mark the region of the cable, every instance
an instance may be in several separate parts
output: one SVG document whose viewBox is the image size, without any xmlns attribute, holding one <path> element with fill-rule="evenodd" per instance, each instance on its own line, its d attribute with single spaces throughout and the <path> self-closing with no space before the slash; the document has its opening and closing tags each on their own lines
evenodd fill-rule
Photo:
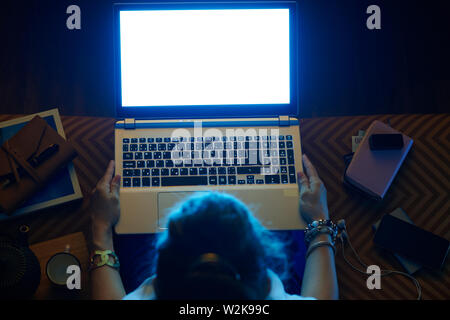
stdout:
<svg viewBox="0 0 450 320">
<path fill-rule="evenodd" d="M 368 274 L 366 272 L 356 267 L 351 263 L 350 263 L 345 255 L 345 243 L 346 241 L 360 264 L 367 269 L 368 265 L 362 261 L 360 257 L 357 253 L 352 244 L 347 233 L 346 225 L 345 224 L 345 220 L 341 219 L 338 223 L 338 227 L 341 231 L 338 237 L 341 241 L 342 253 L 344 260 L 352 269 L 366 275 Z M 421 300 L 422 294 L 422 289 L 418 280 L 409 274 L 407 273 L 395 270 L 380 269 L 381 273 L 381 277 L 396 274 L 402 275 L 408 278 L 413 281 L 413 282 L 416 287 L 418 294 L 417 300 Z"/>
</svg>

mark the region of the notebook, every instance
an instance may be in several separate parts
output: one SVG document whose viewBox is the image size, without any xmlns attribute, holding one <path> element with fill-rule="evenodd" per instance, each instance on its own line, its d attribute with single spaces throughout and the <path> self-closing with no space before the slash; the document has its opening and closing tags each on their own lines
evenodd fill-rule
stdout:
<svg viewBox="0 0 450 320">
<path fill-rule="evenodd" d="M 46 208 L 74 201 L 82 198 L 82 194 L 78 180 L 74 168 L 73 163 L 69 163 L 61 172 L 52 178 L 48 184 L 30 198 L 19 208 L 12 215 L 8 215 L 4 212 L 0 212 L 0 221 L 17 218 L 29 213 L 37 211 Z M 31 120 L 38 114 L 43 119 L 65 139 L 65 135 L 59 113 L 57 108 L 50 110 L 14 119 L 0 123 L 0 144 L 11 138 Z"/>
<path fill-rule="evenodd" d="M 371 150 L 369 146 L 369 138 L 372 134 L 389 133 L 399 133 L 399 132 L 381 121 L 374 121 L 369 127 L 364 137 L 355 153 L 349 166 L 348 167 L 344 177 L 346 181 L 361 190 L 373 197 L 379 200 L 383 199 L 413 143 L 411 138 L 403 134 L 404 148 L 396 150 Z"/>
</svg>

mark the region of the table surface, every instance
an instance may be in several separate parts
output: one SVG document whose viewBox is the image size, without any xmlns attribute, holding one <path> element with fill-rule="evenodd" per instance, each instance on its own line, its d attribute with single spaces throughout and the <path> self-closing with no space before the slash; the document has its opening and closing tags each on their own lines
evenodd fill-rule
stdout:
<svg viewBox="0 0 450 320">
<path fill-rule="evenodd" d="M 403 269 L 392 255 L 375 247 L 372 240 L 373 236 L 372 225 L 384 215 L 399 207 L 403 208 L 416 225 L 445 238 L 450 239 L 449 155 L 450 147 L 450 114 L 409 115 L 367 116 L 301 119 L 300 126 L 303 152 L 307 154 L 317 169 L 328 190 L 328 202 L 332 220 L 345 219 L 351 241 L 365 263 L 378 265 L 384 269 Z M 379 202 L 367 199 L 343 187 L 342 178 L 344 167 L 343 156 L 351 152 L 351 136 L 357 135 L 359 129 L 366 129 L 373 120 L 389 121 L 392 127 L 414 138 L 413 146 L 384 200 Z M 88 195 L 105 170 L 108 162 L 114 155 L 114 119 L 110 118 L 72 116 L 62 116 L 62 121 L 66 135 L 73 143 L 79 154 L 74 163 L 83 194 Z M 11 232 L 24 222 L 30 226 L 30 243 L 36 243 L 79 231 L 87 234 L 88 218 L 84 211 L 88 201 L 84 201 L 49 209 L 10 221 L 0 222 L 0 232 Z M 402 276 L 383 276 L 380 290 L 369 290 L 366 286 L 367 276 L 353 271 L 345 262 L 339 245 L 336 260 L 341 299 L 412 299 L 416 297 L 415 285 L 408 279 Z M 448 258 L 442 271 L 420 270 L 416 275 L 422 286 L 424 299 L 450 299 L 450 260 Z M 345 254 L 353 264 L 358 264 L 348 248 Z M 20 115 L 0 115 L 0 121 L 8 120 Z"/>
</svg>

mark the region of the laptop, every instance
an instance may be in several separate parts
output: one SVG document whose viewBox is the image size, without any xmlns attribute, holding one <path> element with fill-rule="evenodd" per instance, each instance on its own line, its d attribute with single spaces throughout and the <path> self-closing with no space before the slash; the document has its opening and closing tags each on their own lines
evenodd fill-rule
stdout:
<svg viewBox="0 0 450 320">
<path fill-rule="evenodd" d="M 120 234 L 156 233 L 164 230 L 168 214 L 186 198 L 197 193 L 216 191 L 230 194 L 244 202 L 267 228 L 274 230 L 305 229 L 299 214 L 297 172 L 302 170 L 300 133 L 298 120 L 297 19 L 296 2 L 263 2 L 114 4 L 115 100 L 118 119 L 115 125 L 115 145 L 116 173 L 122 175 L 120 194 L 121 216 L 115 231 Z"/>
</svg>

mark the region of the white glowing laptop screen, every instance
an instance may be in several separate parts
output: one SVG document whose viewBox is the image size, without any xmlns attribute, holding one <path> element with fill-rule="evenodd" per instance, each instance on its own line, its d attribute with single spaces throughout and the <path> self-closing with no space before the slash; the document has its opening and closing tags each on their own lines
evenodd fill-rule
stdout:
<svg viewBox="0 0 450 320">
<path fill-rule="evenodd" d="M 290 74 L 289 9 L 215 9 L 213 10 L 138 10 L 120 11 L 120 78 L 122 107 L 234 105 L 259 104 L 290 104 Z"/>
</svg>

